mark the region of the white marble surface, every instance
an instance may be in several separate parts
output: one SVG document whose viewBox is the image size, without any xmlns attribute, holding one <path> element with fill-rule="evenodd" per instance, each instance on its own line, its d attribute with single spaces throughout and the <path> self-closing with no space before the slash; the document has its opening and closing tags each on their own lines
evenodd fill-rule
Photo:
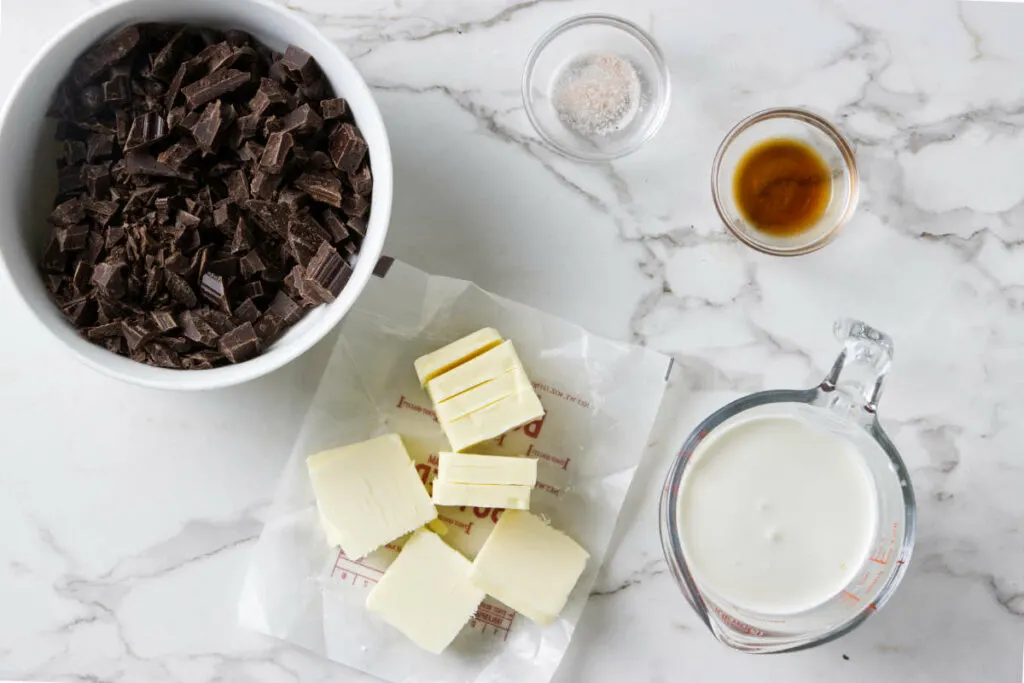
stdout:
<svg viewBox="0 0 1024 683">
<path fill-rule="evenodd" d="M 1024 6 L 953 2 L 766 0 L 596 2 L 536 0 L 513 5 L 484 1 L 297 0 L 294 4 L 339 41 L 375 88 L 393 139 L 397 189 L 389 252 L 429 271 L 463 277 L 613 337 L 633 339 L 674 355 L 682 366 L 620 525 L 618 540 L 557 681 L 866 681 L 1017 681 L 1024 624 L 1024 372 L 1024 40 Z M 274 376 L 230 391 L 196 395 L 160 393 L 121 385 L 77 365 L 4 290 L 0 294 L 0 677 L 96 681 L 362 681 L 365 677 L 236 627 L 234 610 L 247 552 L 325 358 L 325 344 Z M 686 606 L 666 571 L 657 536 L 656 498 L 673 449 L 699 417 L 742 392 L 815 383 L 833 358 L 830 322 L 843 313 L 861 317 L 894 336 L 898 353 L 880 413 L 912 470 L 920 502 L 919 543 L 908 577 L 891 603 L 859 630 L 835 643 L 796 655 L 751 658 L 718 646 Z M 727 236 L 710 203 L 707 175 L 716 144 L 731 123 L 755 109 L 780 104 L 808 104 L 838 121 L 856 144 L 864 182 L 860 209 L 839 240 L 817 254 L 789 260 L 757 255 Z M 548 26 L 571 15 L 598 8 L 622 14 L 651 29 L 670 61 L 675 95 L 667 123 L 652 145 L 615 164 L 583 166 L 557 158 L 538 145 L 521 108 L 518 78 L 527 49 Z M 86 0 L 3 0 L 0 98 L 45 39 L 91 6 Z"/>
</svg>

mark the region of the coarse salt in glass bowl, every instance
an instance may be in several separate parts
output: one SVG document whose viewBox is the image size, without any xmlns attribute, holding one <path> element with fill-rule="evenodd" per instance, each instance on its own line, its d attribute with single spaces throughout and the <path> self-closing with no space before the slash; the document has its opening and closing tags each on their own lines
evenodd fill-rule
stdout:
<svg viewBox="0 0 1024 683">
<path fill-rule="evenodd" d="M 522 82 L 522 95 L 527 116 L 545 143 L 564 156 L 583 161 L 602 161 L 617 158 L 635 151 L 656 133 L 666 117 L 670 99 L 669 73 L 661 51 L 647 33 L 631 22 L 609 15 L 593 14 L 575 17 L 558 24 L 541 37 L 528 56 Z"/>
</svg>

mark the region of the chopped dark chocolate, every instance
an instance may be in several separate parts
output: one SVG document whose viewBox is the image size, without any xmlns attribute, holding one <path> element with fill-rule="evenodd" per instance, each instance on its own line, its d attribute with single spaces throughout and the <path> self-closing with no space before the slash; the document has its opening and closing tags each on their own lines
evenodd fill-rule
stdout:
<svg viewBox="0 0 1024 683">
<path fill-rule="evenodd" d="M 306 268 L 306 285 L 316 290 L 318 298 L 326 302 L 334 301 L 350 277 L 350 269 L 334 247 L 324 242 Z"/>
<path fill-rule="evenodd" d="M 96 265 L 91 276 L 91 281 L 105 298 L 118 299 L 126 293 L 126 283 L 124 273 L 127 264 L 103 262 Z"/>
<path fill-rule="evenodd" d="M 160 333 L 164 333 L 169 332 L 177 328 L 178 324 L 173 313 L 169 310 L 164 309 L 151 312 L 151 316 L 153 321 Z"/>
<path fill-rule="evenodd" d="M 357 195 L 361 196 L 365 196 L 369 195 L 372 189 L 373 181 L 369 165 L 363 165 L 357 172 L 348 175 L 349 183 Z"/>
<path fill-rule="evenodd" d="M 203 369 L 245 360 L 267 348 L 310 307 L 336 298 L 347 280 L 364 233 L 373 179 L 364 145 L 346 100 L 332 96 L 330 84 L 309 54 L 294 47 L 279 55 L 243 33 L 167 24 L 142 24 L 124 29 L 86 51 L 52 97 L 50 114 L 57 118 L 58 192 L 48 221 L 52 229 L 39 263 L 45 284 L 65 317 L 89 340 L 137 361 L 173 369 Z"/>
<path fill-rule="evenodd" d="M 349 109 L 347 101 L 343 98 L 333 98 L 320 101 L 320 109 L 321 115 L 324 120 L 330 120 L 344 118 L 348 117 L 349 113 Z"/>
<path fill-rule="evenodd" d="M 323 121 L 321 117 L 317 115 L 310 105 L 306 103 L 297 108 L 281 119 L 280 130 L 283 132 L 293 132 L 297 135 L 305 134 L 319 131 L 323 126 Z"/>
<path fill-rule="evenodd" d="M 262 170 L 269 174 L 280 174 L 283 170 L 289 152 L 294 145 L 294 141 L 291 134 L 287 132 L 282 133 L 278 132 L 270 135 L 259 163 Z"/>
<path fill-rule="evenodd" d="M 341 182 L 337 177 L 324 173 L 303 173 L 294 182 L 296 187 L 308 193 L 314 200 L 326 203 L 341 208 L 342 194 Z"/>
<path fill-rule="evenodd" d="M 228 300 L 227 289 L 224 277 L 220 275 L 210 272 L 206 272 L 201 276 L 200 293 L 203 298 L 212 304 L 219 307 L 226 312 L 230 312 L 230 305 Z"/>
<path fill-rule="evenodd" d="M 373 275 L 382 278 L 386 276 L 394 262 L 394 258 L 389 256 L 380 256 L 372 271 Z"/>
<path fill-rule="evenodd" d="M 251 77 L 250 73 L 232 69 L 225 69 L 210 74 L 191 84 L 182 88 L 181 91 L 191 109 L 218 98 L 232 91 L 249 82 Z"/>
<path fill-rule="evenodd" d="M 87 83 L 109 66 L 123 59 L 136 48 L 140 40 L 140 28 L 134 25 L 126 28 L 94 46 L 77 60 L 72 70 L 72 80 L 76 85 L 81 86 Z"/>
<path fill-rule="evenodd" d="M 322 74 L 317 64 L 309 53 L 293 45 L 289 45 L 279 61 L 291 78 L 304 83 L 309 83 Z"/>
<path fill-rule="evenodd" d="M 245 322 L 220 337 L 218 348 L 231 363 L 239 363 L 253 357 L 260 352 L 260 340 L 250 322 Z"/>
<path fill-rule="evenodd" d="M 251 323 L 255 323 L 258 319 L 261 313 L 252 299 L 247 299 L 235 308 L 234 313 L 235 317 L 244 321 Z"/>
<path fill-rule="evenodd" d="M 215 153 L 220 134 L 225 122 L 225 116 L 222 103 L 219 99 L 207 104 L 196 123 L 191 128 L 192 135 L 197 145 L 205 153 L 210 154 Z"/>
<path fill-rule="evenodd" d="M 125 152 L 147 147 L 168 135 L 169 129 L 164 118 L 156 112 L 148 112 L 136 117 L 133 121 L 123 148 Z"/>
<path fill-rule="evenodd" d="M 83 249 L 87 246 L 88 236 L 90 231 L 88 226 L 84 224 L 78 224 L 57 230 L 57 238 L 58 246 L 61 252 L 79 251 Z"/>
<path fill-rule="evenodd" d="M 341 123 L 330 136 L 330 151 L 332 160 L 336 168 L 347 173 L 352 173 L 356 171 L 362 162 L 369 147 L 356 127 L 349 123 Z"/>
</svg>

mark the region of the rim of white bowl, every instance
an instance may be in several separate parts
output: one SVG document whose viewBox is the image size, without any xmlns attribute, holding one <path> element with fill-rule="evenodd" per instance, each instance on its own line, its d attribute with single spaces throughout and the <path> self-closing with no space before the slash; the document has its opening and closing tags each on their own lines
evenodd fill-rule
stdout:
<svg viewBox="0 0 1024 683">
<path fill-rule="evenodd" d="M 83 351 L 86 345 L 98 348 L 69 329 L 75 337 L 74 341 L 59 334 L 37 316 L 11 273 L 5 253 L 0 249 L 0 274 L 38 324 L 67 348 L 79 361 L 101 373 L 124 382 L 145 387 L 169 390 L 206 390 L 229 387 L 259 378 L 283 367 L 307 351 L 327 335 L 349 311 L 364 289 L 382 252 L 389 227 L 393 196 L 393 168 L 389 140 L 381 113 L 370 88 L 351 60 L 310 21 L 284 6 L 265 0 L 231 0 L 238 5 L 258 5 L 301 27 L 341 62 L 342 68 L 355 77 L 346 85 L 352 90 L 362 90 L 367 103 L 362 114 L 376 120 L 380 127 L 380 140 L 372 151 L 374 183 L 369 226 L 379 225 L 380 238 L 368 254 L 361 249 L 358 263 L 345 289 L 356 288 L 356 294 L 347 307 L 338 306 L 338 301 L 323 305 L 312 311 L 323 309 L 324 313 L 312 326 L 285 346 L 274 345 L 261 355 L 240 364 L 200 370 L 179 370 L 150 366 L 103 349 L 111 361 L 100 362 Z M 0 111 L 0 136 L 15 101 L 43 60 L 68 36 L 97 17 L 140 0 L 117 0 L 91 10 L 63 28 L 39 50 L 15 81 Z M 144 17 L 135 23 L 145 23 Z M 365 263 L 368 256 L 373 263 Z"/>
</svg>

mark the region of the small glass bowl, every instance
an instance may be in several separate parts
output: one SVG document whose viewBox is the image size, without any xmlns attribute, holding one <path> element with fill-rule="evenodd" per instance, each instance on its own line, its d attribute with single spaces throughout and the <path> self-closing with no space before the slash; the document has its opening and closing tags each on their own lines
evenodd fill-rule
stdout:
<svg viewBox="0 0 1024 683">
<path fill-rule="evenodd" d="M 544 142 L 556 151 L 569 158 L 593 162 L 614 159 L 635 151 L 658 131 L 667 114 L 670 98 L 669 73 L 662 53 L 649 35 L 638 26 L 621 18 L 602 14 L 592 14 L 574 17 L 553 27 L 534 45 L 526 61 L 522 82 L 522 97 L 528 118 Z M 560 118 L 552 98 L 552 89 L 565 68 L 574 60 L 585 55 L 612 53 L 627 60 L 636 69 L 640 82 L 640 98 L 638 110 L 628 124 L 620 130 L 604 135 L 585 136 L 576 132 Z"/>
<path fill-rule="evenodd" d="M 718 148 L 711 171 L 712 194 L 716 209 L 728 229 L 745 244 L 764 253 L 781 256 L 795 256 L 815 251 L 829 242 L 854 213 L 859 195 L 859 179 L 853 148 L 839 130 L 823 118 L 809 111 L 797 108 L 772 108 L 752 114 L 735 125 Z M 826 210 L 814 226 L 798 234 L 782 236 L 772 235 L 758 230 L 745 219 L 736 202 L 733 184 L 738 163 L 751 148 L 768 139 L 798 139 L 818 152 L 830 170 L 832 181 L 832 193 Z"/>
</svg>

